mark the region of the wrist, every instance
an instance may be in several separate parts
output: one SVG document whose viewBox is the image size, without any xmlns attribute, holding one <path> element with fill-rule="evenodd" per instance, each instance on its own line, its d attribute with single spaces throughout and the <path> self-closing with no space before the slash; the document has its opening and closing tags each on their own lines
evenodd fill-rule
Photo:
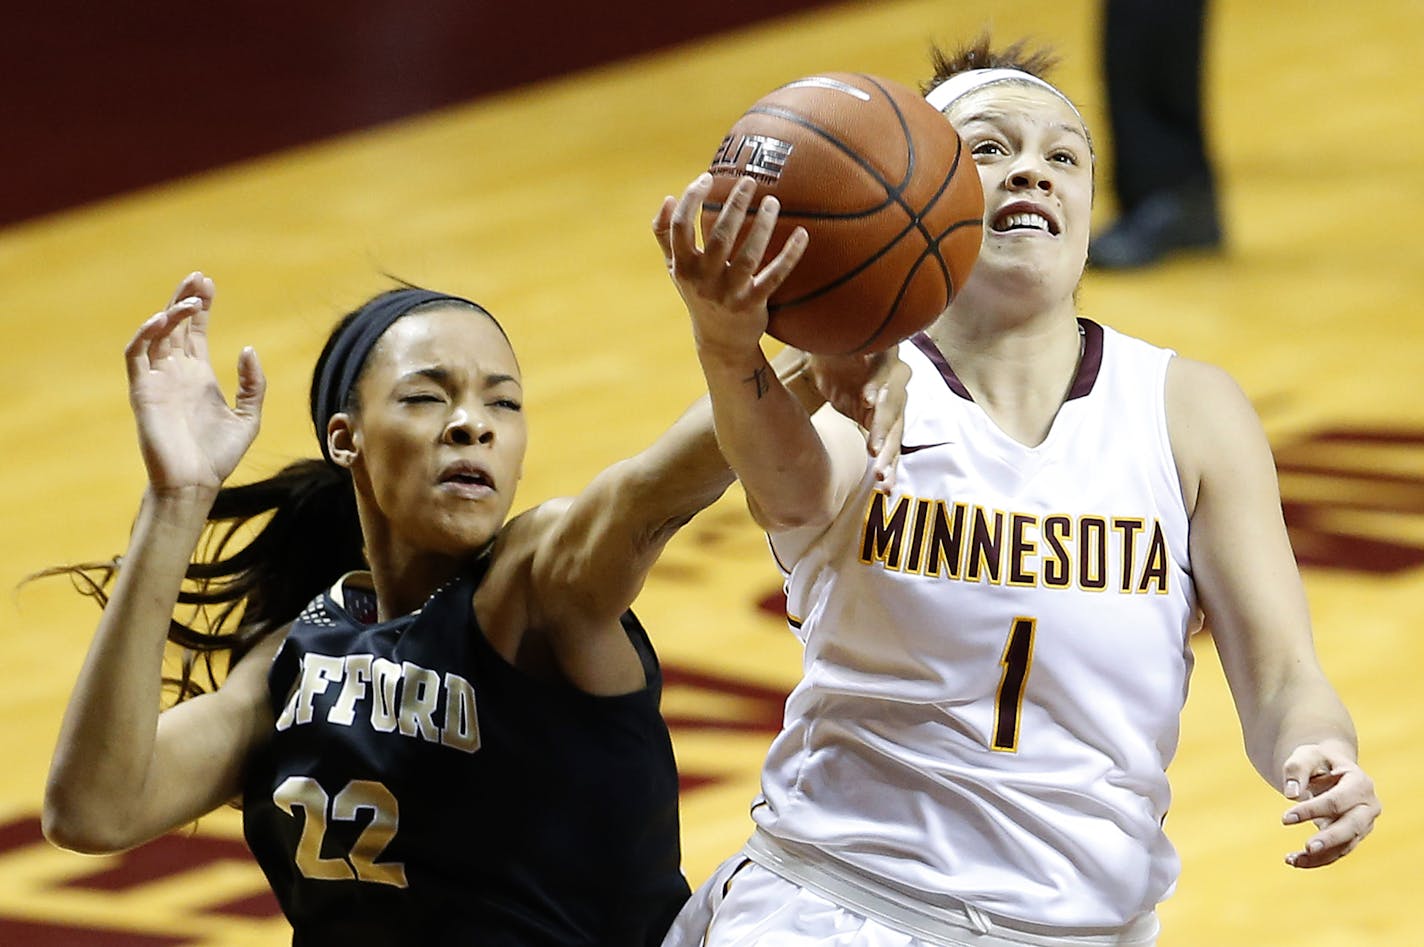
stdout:
<svg viewBox="0 0 1424 947">
<path fill-rule="evenodd" d="M 698 361 L 705 371 L 721 374 L 744 374 L 770 365 L 759 346 L 744 348 L 720 346 L 698 346 L 697 351 Z"/>
<path fill-rule="evenodd" d="M 731 345 L 698 343 L 696 351 L 699 362 L 709 380 L 729 378 L 742 379 L 758 372 L 775 373 L 759 344 L 748 347 Z"/>
<path fill-rule="evenodd" d="M 144 493 L 141 509 L 161 521 L 176 524 L 185 524 L 193 522 L 205 522 L 219 492 L 219 488 L 204 486 L 188 486 L 176 488 L 159 488 L 150 484 Z"/>
<path fill-rule="evenodd" d="M 778 354 L 771 362 L 779 380 L 808 413 L 812 414 L 828 400 L 818 386 L 812 368 L 812 357 L 806 352 L 788 347 Z"/>
<path fill-rule="evenodd" d="M 1356 742 L 1351 738 L 1340 735 L 1335 735 L 1314 740 L 1310 742 L 1331 758 L 1344 758 L 1353 761 L 1358 761 L 1358 748 Z"/>
</svg>

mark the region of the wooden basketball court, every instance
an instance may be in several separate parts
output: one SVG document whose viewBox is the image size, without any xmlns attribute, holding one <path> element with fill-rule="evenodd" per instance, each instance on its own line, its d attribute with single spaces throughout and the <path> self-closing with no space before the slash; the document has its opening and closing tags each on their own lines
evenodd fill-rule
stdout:
<svg viewBox="0 0 1424 947">
<path fill-rule="evenodd" d="M 704 167 L 726 128 L 749 102 L 788 79 L 823 70 L 855 70 L 918 82 L 930 40 L 956 41 L 989 26 L 1002 40 L 1025 35 L 1055 45 L 1065 57 L 1056 79 L 1083 109 L 1101 144 L 1109 134 L 1098 73 L 1095 0 L 882 0 L 839 4 L 260 158 L 0 229 L 0 326 L 4 326 L 0 581 L 12 589 L 31 570 L 119 552 L 144 482 L 124 392 L 121 349 L 135 326 L 195 267 L 215 277 L 214 355 L 229 379 L 240 346 L 255 345 L 271 380 L 263 432 L 239 476 L 258 476 L 315 450 L 305 406 L 310 366 L 333 319 L 396 277 L 475 297 L 502 318 L 523 364 L 532 441 L 519 506 L 578 489 L 602 466 L 645 446 L 701 392 L 685 317 L 647 228 L 657 204 Z M 1085 315 L 1229 369 L 1258 404 L 1276 449 L 1286 503 L 1325 665 L 1353 713 L 1386 810 L 1372 838 L 1341 865 L 1299 873 L 1281 861 L 1305 833 L 1278 824 L 1286 804 L 1251 771 L 1214 652 L 1202 641 L 1174 781 L 1169 830 L 1185 861 L 1179 891 L 1162 906 L 1163 945 L 1417 945 L 1421 926 L 1405 905 L 1424 831 L 1414 794 L 1423 781 L 1424 705 L 1414 671 L 1424 660 L 1424 269 L 1417 230 L 1424 217 L 1424 81 L 1418 73 L 1424 6 L 1414 0 L 1285 3 L 1217 0 L 1209 24 L 1209 111 L 1231 242 L 1226 255 L 1179 259 L 1142 273 L 1089 275 L 1080 300 Z M 44 778 L 62 707 L 96 620 L 93 606 L 57 580 L 16 589 L 0 603 L 6 685 L 0 692 L 0 944 L 278 946 L 290 936 L 243 845 L 235 813 L 218 813 L 187 833 L 118 857 L 88 858 L 51 849 L 38 833 Z M 676 539 L 637 606 L 669 670 L 666 703 L 684 777 L 685 868 L 694 885 L 746 839 L 759 762 L 799 668 L 798 646 L 776 615 L 777 573 L 735 490 Z M 204 135 L 202 115 L 174 120 L 173 148 Z"/>
</svg>

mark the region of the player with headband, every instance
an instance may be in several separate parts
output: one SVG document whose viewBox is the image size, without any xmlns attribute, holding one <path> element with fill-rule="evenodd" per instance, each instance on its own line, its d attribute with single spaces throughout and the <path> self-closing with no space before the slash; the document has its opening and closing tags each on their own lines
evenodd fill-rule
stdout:
<svg viewBox="0 0 1424 947">
<path fill-rule="evenodd" d="M 550 500 L 509 519 L 525 456 L 524 383 L 511 343 L 489 312 L 465 298 L 409 287 L 391 289 L 354 310 L 333 329 L 313 374 L 309 406 L 321 453 L 254 484 L 224 485 L 256 434 L 265 382 L 253 351 L 241 355 L 235 404 L 224 401 L 206 351 L 214 283 L 197 272 L 183 281 L 168 306 L 139 326 L 126 352 L 130 394 L 149 482 L 126 555 L 93 571 L 73 568 L 106 606 L 63 722 L 45 797 L 44 832 L 61 846 L 95 853 L 129 849 L 240 797 L 245 836 L 293 928 L 293 944 L 656 945 L 689 893 L 680 865 L 677 776 L 667 729 L 659 711 L 660 673 L 653 647 L 629 607 L 668 538 L 733 481 L 700 402 L 647 450 L 609 467 L 575 497 Z M 226 651 L 228 674 L 203 685 L 185 664 L 176 705 L 159 712 L 165 637 L 208 658 Z M 172 620 L 177 603 L 203 606 L 190 627 Z M 758 273 L 771 292 L 779 273 L 775 260 Z M 747 245 L 764 248 L 772 220 Z"/>
<path fill-rule="evenodd" d="M 766 759 L 751 839 L 695 893 L 665 943 L 676 947 L 839 944 L 843 947 L 1149 945 L 1159 936 L 1155 906 L 1172 892 L 1180 864 L 1163 828 L 1170 797 L 1166 771 L 1174 753 L 1193 658 L 1189 639 L 1206 614 L 1238 709 L 1250 762 L 1287 799 L 1283 821 L 1315 826 L 1285 859 L 1298 869 L 1327 865 L 1352 851 L 1370 830 L 1381 806 L 1358 760 L 1353 722 L 1316 661 L 1304 593 L 1283 520 L 1271 452 L 1250 403 L 1227 374 L 1079 316 L 1074 297 L 1085 266 L 1093 188 L 1092 141 L 1076 107 L 1040 75 L 1052 60 L 1017 45 L 997 54 L 984 39 L 949 57 L 938 52 L 927 98 L 952 122 L 976 163 L 985 194 L 984 243 L 972 274 L 938 322 L 897 349 L 911 373 L 900 457 L 886 479 L 872 475 L 856 427 L 824 411 L 809 416 L 777 384 L 761 385 L 766 308 L 747 303 L 696 247 L 698 184 L 687 189 L 662 242 L 690 315 L 721 442 L 784 574 L 790 628 L 805 645 L 803 672 Z"/>
</svg>

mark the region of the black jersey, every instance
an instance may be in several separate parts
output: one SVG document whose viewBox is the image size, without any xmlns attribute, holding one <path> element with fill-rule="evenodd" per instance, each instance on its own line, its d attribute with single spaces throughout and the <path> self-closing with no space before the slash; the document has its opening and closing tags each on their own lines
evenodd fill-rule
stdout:
<svg viewBox="0 0 1424 947">
<path fill-rule="evenodd" d="M 648 685 L 632 694 L 603 698 L 528 677 L 495 653 L 476 624 L 471 601 L 478 577 L 467 577 L 441 588 L 417 613 L 375 624 L 372 594 L 347 582 L 316 598 L 294 624 L 269 673 L 276 730 L 245 775 L 243 830 L 293 929 L 295 945 L 604 945 L 622 947 L 657 944 L 689 892 L 680 868 L 677 781 L 670 739 L 659 709 L 661 677 L 648 637 L 630 611 L 622 622 L 645 667 Z"/>
</svg>

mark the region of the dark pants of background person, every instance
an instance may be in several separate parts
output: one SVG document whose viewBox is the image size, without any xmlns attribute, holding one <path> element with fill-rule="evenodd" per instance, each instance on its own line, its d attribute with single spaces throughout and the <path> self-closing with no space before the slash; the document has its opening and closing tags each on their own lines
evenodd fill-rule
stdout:
<svg viewBox="0 0 1424 947">
<path fill-rule="evenodd" d="M 1112 185 L 1118 202 L 1119 220 L 1114 226 L 1126 246 L 1115 248 L 1122 260 L 1099 260 L 1110 265 L 1139 265 L 1177 248 L 1217 245 L 1220 241 L 1214 176 L 1205 141 L 1202 112 L 1203 82 L 1203 46 L 1207 0 L 1104 0 L 1102 61 L 1111 123 Z M 1111 231 L 1102 238 L 1100 249 L 1109 249 Z"/>
</svg>

